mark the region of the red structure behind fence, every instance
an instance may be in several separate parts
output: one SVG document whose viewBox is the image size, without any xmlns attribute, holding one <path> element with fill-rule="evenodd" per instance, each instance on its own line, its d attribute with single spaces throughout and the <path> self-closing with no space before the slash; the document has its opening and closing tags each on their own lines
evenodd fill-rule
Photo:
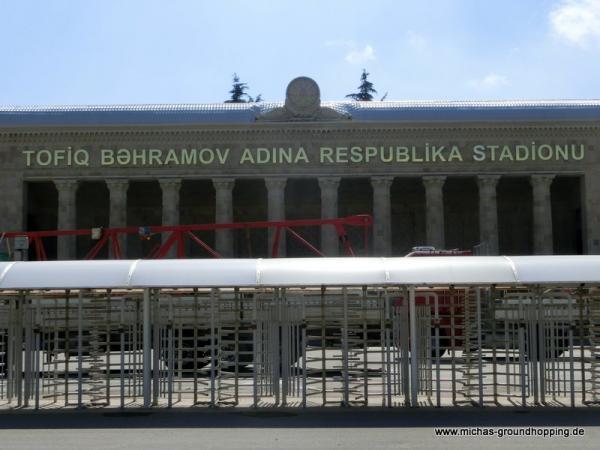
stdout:
<svg viewBox="0 0 600 450">
<path fill-rule="evenodd" d="M 129 235 L 149 236 L 159 234 L 165 236 L 162 243 L 157 245 L 145 258 L 150 259 L 157 259 L 164 258 L 174 249 L 177 258 L 185 258 L 185 241 L 189 240 L 204 250 L 209 255 L 215 258 L 222 257 L 216 250 L 194 233 L 201 231 L 212 231 L 249 229 L 274 229 L 273 241 L 269 255 L 274 258 L 279 257 L 280 242 L 284 233 L 308 249 L 316 256 L 325 256 L 318 248 L 302 236 L 298 228 L 310 226 L 330 226 L 334 228 L 346 256 L 356 256 L 346 232 L 346 227 L 362 227 L 364 255 L 368 255 L 368 241 L 369 229 L 373 222 L 371 215 L 355 215 L 341 218 L 246 222 L 215 224 L 204 224 L 164 226 L 102 228 L 71 230 L 9 232 L 3 233 L 2 238 L 7 239 L 19 237 L 27 237 L 29 244 L 34 250 L 35 258 L 41 261 L 48 260 L 44 244 L 44 238 L 57 238 L 69 236 L 87 236 L 97 241 L 83 259 L 88 260 L 96 258 L 102 249 L 106 247 L 110 249 L 109 256 L 114 259 L 123 259 L 123 254 L 119 238 Z"/>
</svg>

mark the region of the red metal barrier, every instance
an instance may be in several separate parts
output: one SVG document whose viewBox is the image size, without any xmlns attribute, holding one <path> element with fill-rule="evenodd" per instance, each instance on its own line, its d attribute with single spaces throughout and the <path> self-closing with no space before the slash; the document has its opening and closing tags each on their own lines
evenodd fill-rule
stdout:
<svg viewBox="0 0 600 450">
<path fill-rule="evenodd" d="M 100 237 L 84 258 L 87 260 L 96 258 L 100 251 L 108 245 L 111 251 L 109 253 L 113 259 L 122 259 L 123 255 L 119 241 L 120 237 L 130 234 L 140 235 L 140 228 L 149 235 L 162 233 L 167 237 L 162 244 L 155 247 L 146 258 L 156 259 L 164 258 L 175 247 L 176 258 L 185 258 L 185 239 L 189 240 L 203 249 L 211 256 L 217 258 L 222 257 L 219 253 L 194 233 L 198 231 L 212 231 L 246 229 L 275 229 L 274 237 L 270 255 L 275 258 L 279 256 L 280 241 L 282 233 L 286 233 L 292 238 L 307 248 L 317 256 L 324 256 L 322 252 L 307 240 L 294 228 L 310 226 L 333 226 L 346 256 L 356 256 L 348 239 L 345 226 L 363 227 L 363 238 L 364 254 L 368 255 L 368 231 L 373 222 L 371 215 L 354 215 L 341 218 L 246 222 L 219 224 L 205 224 L 165 226 L 102 228 Z M 4 233 L 4 238 L 13 238 L 19 236 L 27 236 L 30 246 L 34 247 L 37 260 L 47 260 L 43 239 L 51 237 L 78 236 L 85 236 L 92 237 L 92 229 L 66 230 L 11 232 Z"/>
</svg>

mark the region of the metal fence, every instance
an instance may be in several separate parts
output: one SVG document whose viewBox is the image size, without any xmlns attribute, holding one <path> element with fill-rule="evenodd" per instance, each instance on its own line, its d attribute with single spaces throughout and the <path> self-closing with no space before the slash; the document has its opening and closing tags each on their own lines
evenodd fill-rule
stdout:
<svg viewBox="0 0 600 450">
<path fill-rule="evenodd" d="M 426 288 L 365 286 L 310 289 L 279 288 L 28 291 L 0 292 L 0 408 L 15 408 L 181 406 L 293 406 L 304 407 L 330 405 L 422 406 L 471 405 L 594 405 L 600 400 L 600 291 L 596 288 L 566 288 L 543 286 L 524 288 L 478 286 L 462 287 L 443 286 Z"/>
</svg>

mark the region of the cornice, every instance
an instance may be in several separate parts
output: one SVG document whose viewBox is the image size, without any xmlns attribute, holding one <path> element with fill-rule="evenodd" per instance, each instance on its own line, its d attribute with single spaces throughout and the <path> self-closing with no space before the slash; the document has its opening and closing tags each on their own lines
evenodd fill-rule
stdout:
<svg viewBox="0 0 600 450">
<path fill-rule="evenodd" d="M 461 134 L 460 138 L 504 136 L 508 134 L 520 136 L 571 136 L 575 134 L 586 137 L 600 137 L 600 123 L 566 123 L 543 124 L 538 123 L 510 124 L 491 124 L 487 123 L 461 124 L 372 124 L 347 122 L 343 124 L 260 124 L 231 127 L 131 127 L 88 129 L 69 128 L 65 129 L 44 128 L 12 129 L 0 130 L 0 143 L 8 144 L 31 143 L 53 139 L 103 142 L 116 140 L 126 142 L 146 139 L 154 141 L 207 140 L 224 137 L 233 140 L 283 136 L 326 137 L 343 136 L 348 139 L 358 135 L 362 137 L 365 133 L 388 137 L 431 137 Z"/>
</svg>

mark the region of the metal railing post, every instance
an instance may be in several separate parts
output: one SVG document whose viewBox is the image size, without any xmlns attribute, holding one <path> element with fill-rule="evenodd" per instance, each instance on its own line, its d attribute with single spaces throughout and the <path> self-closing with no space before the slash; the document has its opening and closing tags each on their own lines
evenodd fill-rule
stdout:
<svg viewBox="0 0 600 450">
<path fill-rule="evenodd" d="M 32 312 L 26 290 L 20 298 L 23 304 L 23 315 L 25 316 L 23 324 L 25 337 L 24 348 L 24 406 L 28 408 L 31 395 L 32 379 L 32 365 L 33 361 L 32 356 L 34 352 L 32 350 L 32 325 L 33 321 Z"/>
<path fill-rule="evenodd" d="M 434 312 L 435 334 L 435 342 L 436 362 L 435 366 L 436 380 L 436 405 L 438 408 L 441 407 L 441 373 L 440 360 L 441 356 L 440 341 L 440 317 L 439 296 L 436 295 L 434 298 Z"/>
<path fill-rule="evenodd" d="M 151 349 L 151 304 L 150 289 L 146 288 L 143 293 L 143 391 L 144 407 L 150 407 L 152 402 L 151 393 L 151 386 L 152 381 L 151 376 L 152 354 Z"/>
<path fill-rule="evenodd" d="M 573 316 L 573 298 L 569 296 L 569 302 L 567 306 L 568 310 L 568 338 L 569 360 L 569 368 L 570 390 L 570 397 L 571 407 L 575 407 L 575 383 L 574 352 L 574 330 L 575 326 Z M 583 339 L 582 335 L 579 339 Z"/>
<path fill-rule="evenodd" d="M 393 337 L 391 331 L 391 324 L 392 324 L 390 299 L 388 293 L 388 288 L 385 288 L 384 293 L 384 322 L 385 338 L 384 343 L 385 343 L 386 385 L 386 407 L 392 407 L 392 356 L 391 352 L 393 344 Z"/>
<path fill-rule="evenodd" d="M 152 350 L 153 348 L 152 357 L 152 405 L 158 405 L 160 390 L 160 348 L 161 344 L 160 337 L 160 310 L 158 296 L 154 296 L 154 303 L 152 307 L 153 312 L 151 316 L 153 321 L 152 332 Z"/>
<path fill-rule="evenodd" d="M 215 407 L 216 403 L 216 356 L 216 342 L 215 335 L 216 331 L 215 314 L 215 296 L 216 294 L 215 289 L 211 289 L 210 294 L 210 354 L 211 358 L 210 363 L 210 405 Z"/>
<path fill-rule="evenodd" d="M 120 361 L 119 365 L 120 391 L 120 407 L 124 409 L 125 403 L 125 314 L 124 310 L 125 306 L 125 300 L 126 299 L 122 298 L 120 304 L 120 323 L 119 327 L 120 341 Z"/>
<path fill-rule="evenodd" d="M 482 340 L 482 328 L 481 305 L 481 288 L 477 287 L 476 290 L 476 298 L 477 306 L 476 304 L 477 322 L 477 334 L 478 356 L 478 386 L 479 402 L 479 406 L 483 406 L 483 387 L 483 366 L 482 349 L 483 345 Z"/>
<path fill-rule="evenodd" d="M 342 340 L 342 352 L 343 398 L 343 406 L 349 406 L 349 364 L 348 357 L 349 359 L 348 348 L 348 302 L 347 287 L 342 287 L 343 303 L 343 317 Z"/>
<path fill-rule="evenodd" d="M 83 356 L 82 352 L 83 342 L 83 290 L 80 289 L 78 294 L 77 315 L 77 348 L 78 346 L 77 355 L 77 404 L 80 409 L 83 405 L 83 381 L 82 376 Z"/>
<path fill-rule="evenodd" d="M 411 378 L 410 382 L 411 394 L 411 399 L 410 403 L 412 407 L 417 406 L 418 390 L 418 367 L 417 344 L 417 320 L 416 313 L 415 290 L 412 286 L 409 290 L 409 310 L 410 332 L 410 362 Z"/>
</svg>

